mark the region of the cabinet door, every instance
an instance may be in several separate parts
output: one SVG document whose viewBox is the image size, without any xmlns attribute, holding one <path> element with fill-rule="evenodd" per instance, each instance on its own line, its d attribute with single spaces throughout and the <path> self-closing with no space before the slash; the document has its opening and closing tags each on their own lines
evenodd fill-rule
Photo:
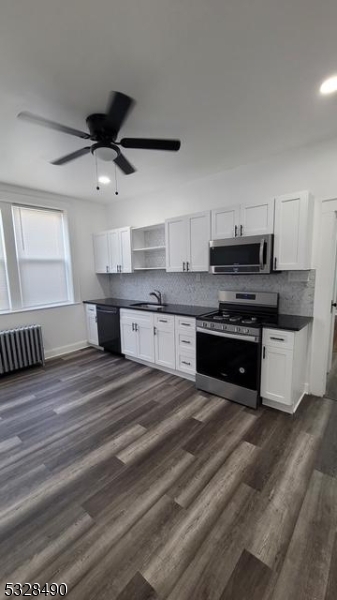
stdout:
<svg viewBox="0 0 337 600">
<path fill-rule="evenodd" d="M 121 264 L 120 241 L 119 230 L 112 230 L 108 232 L 109 253 L 110 271 L 112 273 L 117 273 L 119 269 L 119 265 Z"/>
<path fill-rule="evenodd" d="M 131 315 L 129 316 L 123 315 L 120 320 L 121 344 L 121 349 L 123 354 L 136 357 L 138 348 L 137 345 L 137 335 L 135 327 L 135 318 Z"/>
<path fill-rule="evenodd" d="M 238 236 L 238 228 L 239 222 L 240 210 L 239 206 L 231 206 L 212 210 L 211 217 L 212 221 L 211 234 L 211 240 L 231 238 Z"/>
<path fill-rule="evenodd" d="M 270 346 L 263 346 L 263 353 L 261 371 L 261 397 L 288 405 L 292 405 L 292 373 L 293 351 L 289 349 L 281 348 Z"/>
<path fill-rule="evenodd" d="M 86 305 L 86 313 L 87 335 L 87 339 L 90 344 L 98 345 L 98 331 L 97 327 L 96 306 L 94 305 Z"/>
<path fill-rule="evenodd" d="M 181 272 L 186 269 L 187 255 L 188 251 L 187 232 L 187 221 L 186 217 L 168 219 L 165 223 L 166 241 L 166 272 Z"/>
<path fill-rule="evenodd" d="M 120 260 L 121 272 L 126 273 L 131 273 L 132 269 L 131 256 L 131 231 L 129 227 L 125 228 L 119 229 L 120 243 Z"/>
<path fill-rule="evenodd" d="M 311 252 L 309 251 L 311 246 L 312 225 L 313 205 L 309 207 L 309 196 L 308 192 L 299 192 L 301 193 L 281 196 L 275 199 L 274 251 L 274 266 L 275 270 L 301 270 L 310 268 L 311 260 Z"/>
<path fill-rule="evenodd" d="M 108 273 L 110 265 L 109 252 L 108 239 L 108 235 L 106 231 L 101 233 L 95 234 L 93 236 L 94 261 L 95 273 Z"/>
<path fill-rule="evenodd" d="M 274 199 L 263 201 L 264 202 L 245 203 L 240 206 L 240 223 L 239 234 L 245 236 L 261 235 L 273 233 L 274 221 Z"/>
<path fill-rule="evenodd" d="M 155 363 L 171 369 L 175 369 L 175 335 L 174 316 L 162 315 L 163 316 L 154 315 L 154 327 L 155 335 L 154 339 L 155 345 Z"/>
<path fill-rule="evenodd" d="M 136 318 L 137 351 L 137 356 L 141 359 L 150 362 L 154 362 L 154 341 L 153 318 L 153 314 L 145 314 L 139 311 L 139 314 Z"/>
<path fill-rule="evenodd" d="M 189 255 L 187 259 L 187 270 L 195 272 L 208 271 L 209 269 L 209 245 L 211 229 L 210 224 L 210 211 L 199 213 L 188 217 L 188 235 Z"/>
</svg>

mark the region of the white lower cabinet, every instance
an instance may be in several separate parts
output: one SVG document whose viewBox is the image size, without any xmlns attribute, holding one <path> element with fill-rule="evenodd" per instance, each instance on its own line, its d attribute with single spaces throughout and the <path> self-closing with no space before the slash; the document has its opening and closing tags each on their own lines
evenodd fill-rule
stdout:
<svg viewBox="0 0 337 600">
<path fill-rule="evenodd" d="M 290 413 L 294 413 L 306 391 L 308 326 L 297 332 L 292 332 L 273 329 L 263 329 L 263 335 L 261 377 L 261 384 L 260 391 L 263 404 Z"/>
<path fill-rule="evenodd" d="M 176 370 L 189 375 L 195 376 L 196 368 L 196 322 L 194 318 L 189 318 L 177 316 L 175 318 L 176 355 Z"/>
<path fill-rule="evenodd" d="M 87 339 L 88 343 L 96 346 L 99 345 L 98 336 L 97 320 L 96 309 L 96 305 L 86 304 L 85 308 L 86 312 Z"/>
<path fill-rule="evenodd" d="M 170 371 L 176 371 L 190 378 L 194 378 L 196 362 L 195 319 L 164 314 L 152 313 L 122 309 L 120 313 L 121 348 L 123 353 L 129 358 L 133 358 L 156 365 Z"/>
<path fill-rule="evenodd" d="M 176 368 L 175 345 L 175 339 L 174 316 L 170 315 L 160 315 L 155 314 L 154 317 L 155 352 L 155 363 L 162 366 L 173 370 Z"/>
<path fill-rule="evenodd" d="M 154 347 L 153 324 L 153 314 L 140 311 L 134 311 L 123 309 L 120 312 L 121 352 L 128 356 L 138 358 L 145 361 L 154 362 Z"/>
</svg>

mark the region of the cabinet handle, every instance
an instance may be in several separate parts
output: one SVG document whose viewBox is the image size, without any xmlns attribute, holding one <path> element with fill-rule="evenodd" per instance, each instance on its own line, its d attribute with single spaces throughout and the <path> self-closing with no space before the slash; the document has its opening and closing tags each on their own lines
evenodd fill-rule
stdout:
<svg viewBox="0 0 337 600">
<path fill-rule="evenodd" d="M 263 350 L 263 359 L 265 359 L 266 354 L 266 350 L 264 345 Z"/>
<path fill-rule="evenodd" d="M 153 330 L 153 334 L 156 335 L 157 333 L 157 329 L 154 325 Z"/>
<path fill-rule="evenodd" d="M 119 265 L 119 272 L 122 273 L 122 267 L 123 266 Z"/>
<path fill-rule="evenodd" d="M 190 327 L 192 325 L 190 323 L 182 322 L 181 325 L 184 326 Z"/>
<path fill-rule="evenodd" d="M 188 260 L 186 264 L 187 268 L 186 270 L 189 271 L 189 262 Z"/>
<path fill-rule="evenodd" d="M 184 364 L 190 366 L 191 366 L 191 363 L 186 361 L 181 361 L 183 365 Z"/>
<path fill-rule="evenodd" d="M 159 319 L 159 322 L 166 323 L 167 323 L 167 320 L 161 319 Z"/>
<path fill-rule="evenodd" d="M 136 324 L 132 323 L 132 331 L 135 331 L 134 325 Z"/>
<path fill-rule="evenodd" d="M 191 344 L 191 341 L 186 340 L 182 340 L 183 343 L 187 344 Z"/>
<path fill-rule="evenodd" d="M 240 236 L 244 235 L 243 234 L 243 225 L 240 225 Z"/>
<path fill-rule="evenodd" d="M 278 269 L 277 268 L 277 257 L 274 257 L 274 270 Z"/>
<path fill-rule="evenodd" d="M 237 231 L 238 233 L 237 229 L 238 231 L 237 225 L 235 225 L 234 230 L 234 237 L 237 237 Z"/>
<path fill-rule="evenodd" d="M 135 331 L 138 332 L 138 325 L 139 324 L 135 323 Z"/>
<path fill-rule="evenodd" d="M 185 262 L 183 262 L 183 271 L 185 271 Z"/>
<path fill-rule="evenodd" d="M 279 341 L 283 341 L 284 343 L 285 339 L 284 338 L 276 337 L 272 337 L 271 335 L 270 339 L 272 340 Z"/>
</svg>

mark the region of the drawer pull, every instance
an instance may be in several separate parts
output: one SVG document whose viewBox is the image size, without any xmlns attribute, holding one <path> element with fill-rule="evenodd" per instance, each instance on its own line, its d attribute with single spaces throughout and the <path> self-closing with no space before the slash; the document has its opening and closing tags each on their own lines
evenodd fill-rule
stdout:
<svg viewBox="0 0 337 600">
<path fill-rule="evenodd" d="M 186 366 L 191 366 L 191 363 L 186 361 L 182 361 L 181 360 L 182 364 L 188 365 Z"/>
<path fill-rule="evenodd" d="M 159 322 L 163 323 L 167 323 L 167 320 L 161 319 L 159 319 Z"/>
<path fill-rule="evenodd" d="M 183 343 L 187 344 L 191 344 L 191 341 L 187 340 L 182 340 Z"/>
<path fill-rule="evenodd" d="M 272 340 L 279 341 L 285 341 L 285 340 L 284 338 L 276 337 L 272 337 L 271 335 L 270 339 Z"/>
<path fill-rule="evenodd" d="M 190 327 L 192 325 L 190 323 L 182 322 L 181 325 L 184 326 Z"/>
</svg>

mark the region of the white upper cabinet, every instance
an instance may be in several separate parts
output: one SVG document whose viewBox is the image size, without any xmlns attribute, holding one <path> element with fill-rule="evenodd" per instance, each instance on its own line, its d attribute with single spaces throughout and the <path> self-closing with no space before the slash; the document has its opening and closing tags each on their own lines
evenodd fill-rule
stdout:
<svg viewBox="0 0 337 600">
<path fill-rule="evenodd" d="M 108 236 L 106 231 L 101 233 L 95 234 L 93 236 L 94 259 L 95 273 L 109 273 L 110 264 L 109 253 Z"/>
<path fill-rule="evenodd" d="M 168 219 L 165 224 L 166 230 L 166 270 L 169 272 L 177 272 L 190 271 L 195 272 L 208 271 L 209 263 L 210 220 L 210 212 L 207 211 L 177 218 Z"/>
<path fill-rule="evenodd" d="M 249 202 L 234 206 L 220 208 L 212 210 L 212 229 L 211 236 L 212 240 L 248 236 L 261 235 L 273 233 L 274 215 L 274 199 L 264 201 L 256 202 Z"/>
<path fill-rule="evenodd" d="M 131 253 L 131 231 L 129 227 L 111 230 L 93 235 L 95 273 L 128 273 L 132 272 Z"/>
<path fill-rule="evenodd" d="M 303 270 L 310 269 L 312 264 L 312 253 L 314 210 L 315 205 L 313 197 L 307 191 L 279 196 L 275 200 L 274 248 L 274 270 Z"/>
<path fill-rule="evenodd" d="M 119 272 L 120 256 L 120 239 L 119 230 L 116 229 L 108 232 L 108 236 L 109 256 L 109 263 L 110 267 L 109 272 L 111 273 L 115 273 Z"/>
<path fill-rule="evenodd" d="M 187 261 L 187 270 L 190 271 L 197 272 L 208 271 L 209 267 L 209 245 L 211 229 L 210 224 L 210 212 L 206 211 L 191 216 L 187 218 L 188 230 L 188 237 L 189 255 Z"/>
<path fill-rule="evenodd" d="M 127 273 L 132 273 L 131 250 L 131 231 L 130 227 L 129 227 L 119 229 L 120 258 L 120 272 Z"/>
<path fill-rule="evenodd" d="M 211 236 L 212 240 L 231 238 L 238 236 L 238 229 L 240 213 L 240 209 L 239 205 L 236 206 L 226 207 L 212 210 L 212 232 Z"/>
<path fill-rule="evenodd" d="M 166 268 L 167 272 L 181 272 L 186 269 L 187 251 L 187 236 L 186 217 L 180 217 L 178 218 L 173 218 L 169 219 L 165 222 L 166 238 Z"/>
<path fill-rule="evenodd" d="M 263 202 L 246 203 L 240 205 L 240 223 L 238 233 L 238 235 L 247 236 L 261 235 L 273 233 L 274 221 L 274 198 Z"/>
</svg>

